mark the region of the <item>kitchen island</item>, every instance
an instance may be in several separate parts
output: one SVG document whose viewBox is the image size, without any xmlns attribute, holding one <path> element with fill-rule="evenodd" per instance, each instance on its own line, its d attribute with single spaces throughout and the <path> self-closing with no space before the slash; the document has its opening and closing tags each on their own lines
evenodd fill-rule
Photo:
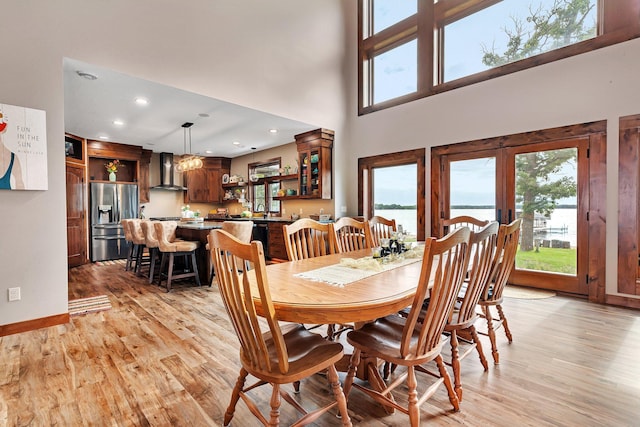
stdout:
<svg viewBox="0 0 640 427">
<path fill-rule="evenodd" d="M 252 240 L 258 240 L 262 242 L 264 247 L 265 257 L 274 261 L 287 261 L 287 257 L 284 239 L 283 225 L 293 223 L 292 219 L 279 217 L 255 217 L 253 218 L 222 218 L 208 219 L 204 221 L 179 221 L 176 236 L 184 240 L 199 241 L 201 244 L 196 253 L 196 257 L 201 280 L 204 283 L 211 283 L 211 262 L 209 253 L 206 249 L 207 241 L 207 236 L 212 229 L 221 228 L 224 221 L 254 221 L 254 229 L 252 235 Z"/>
</svg>

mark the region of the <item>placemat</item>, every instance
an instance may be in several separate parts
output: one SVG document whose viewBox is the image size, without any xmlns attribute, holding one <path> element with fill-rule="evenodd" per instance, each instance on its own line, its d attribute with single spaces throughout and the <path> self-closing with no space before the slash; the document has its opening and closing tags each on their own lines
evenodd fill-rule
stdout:
<svg viewBox="0 0 640 427">
<path fill-rule="evenodd" d="M 422 261 L 421 257 L 400 259 L 396 261 L 387 263 L 380 263 L 371 257 L 366 257 L 358 259 L 343 258 L 340 264 L 336 264 L 305 272 L 295 274 L 294 276 L 314 281 L 323 282 L 334 286 L 343 287 L 349 284 L 386 271 L 417 262 Z M 370 262 L 376 263 L 379 267 L 375 267 Z"/>
</svg>

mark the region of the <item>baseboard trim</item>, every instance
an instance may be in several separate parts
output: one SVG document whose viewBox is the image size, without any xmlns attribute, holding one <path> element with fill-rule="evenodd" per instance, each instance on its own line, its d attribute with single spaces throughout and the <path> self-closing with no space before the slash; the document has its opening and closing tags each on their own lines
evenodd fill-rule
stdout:
<svg viewBox="0 0 640 427">
<path fill-rule="evenodd" d="M 606 295 L 606 304 L 614 305 L 623 307 L 636 309 L 640 309 L 640 298 L 633 298 L 615 295 Z"/>
<path fill-rule="evenodd" d="M 4 325 L 0 325 L 0 337 L 20 333 L 27 332 L 38 329 L 62 324 L 69 323 L 70 317 L 68 313 L 62 314 L 15 323 Z"/>
</svg>

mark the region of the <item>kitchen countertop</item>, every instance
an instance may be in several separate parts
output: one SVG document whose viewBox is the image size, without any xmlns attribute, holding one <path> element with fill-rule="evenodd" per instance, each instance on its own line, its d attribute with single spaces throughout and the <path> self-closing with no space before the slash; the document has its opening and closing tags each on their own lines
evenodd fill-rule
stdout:
<svg viewBox="0 0 640 427">
<path fill-rule="evenodd" d="M 285 217 L 266 217 L 268 218 L 260 217 L 255 217 L 251 218 L 247 217 L 242 218 L 221 218 L 209 219 L 206 221 L 246 221 L 250 220 L 256 223 L 273 222 L 283 222 L 290 223 L 295 222 L 289 218 Z"/>
<path fill-rule="evenodd" d="M 221 228 L 221 222 L 217 221 L 206 221 L 196 222 L 178 221 L 178 227 L 181 228 L 191 229 L 198 230 L 208 230 L 210 229 Z"/>
<path fill-rule="evenodd" d="M 201 230 L 220 228 L 223 221 L 247 221 L 251 220 L 255 223 L 268 223 L 270 222 L 287 223 L 295 222 L 289 218 L 283 217 L 269 217 L 267 218 L 224 218 L 208 219 L 204 221 L 197 222 L 181 221 L 178 222 L 178 227 L 190 229 Z"/>
</svg>

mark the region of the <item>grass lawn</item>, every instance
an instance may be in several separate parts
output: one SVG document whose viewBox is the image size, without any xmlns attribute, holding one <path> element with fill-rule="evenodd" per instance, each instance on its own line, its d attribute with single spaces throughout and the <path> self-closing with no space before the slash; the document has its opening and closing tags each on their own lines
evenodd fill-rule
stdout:
<svg viewBox="0 0 640 427">
<path fill-rule="evenodd" d="M 540 247 L 539 252 L 533 251 L 524 252 L 519 250 L 516 255 L 516 267 L 522 269 L 540 270 L 545 271 L 569 274 L 576 274 L 577 256 L 577 248 L 568 249 L 554 248 L 548 248 Z"/>
</svg>

